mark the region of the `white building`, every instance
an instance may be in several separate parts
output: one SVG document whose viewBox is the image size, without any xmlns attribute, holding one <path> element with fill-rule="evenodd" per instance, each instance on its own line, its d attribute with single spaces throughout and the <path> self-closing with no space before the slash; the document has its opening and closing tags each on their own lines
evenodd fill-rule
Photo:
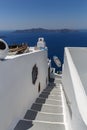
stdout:
<svg viewBox="0 0 87 130">
<path fill-rule="evenodd" d="M 87 55 L 87 48 L 83 48 L 78 47 L 80 48 L 65 48 L 64 62 L 63 69 L 62 81 L 64 89 L 67 105 L 68 106 L 66 110 L 67 114 L 67 122 L 69 130 L 87 130 L 87 59 L 86 61 Z"/>
</svg>

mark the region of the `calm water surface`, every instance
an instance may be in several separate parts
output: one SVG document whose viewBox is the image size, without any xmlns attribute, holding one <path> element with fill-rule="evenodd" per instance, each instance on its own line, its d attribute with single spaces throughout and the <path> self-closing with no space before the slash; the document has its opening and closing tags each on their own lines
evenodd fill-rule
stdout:
<svg viewBox="0 0 87 130">
<path fill-rule="evenodd" d="M 22 42 L 28 43 L 29 46 L 35 46 L 37 42 L 38 37 L 44 37 L 49 51 L 48 50 L 48 54 L 49 58 L 53 59 L 54 54 L 55 55 L 59 57 L 62 63 L 63 63 L 64 48 L 65 46 L 76 47 L 87 47 L 87 31 L 83 31 L 71 32 L 63 32 L 51 33 L 53 32 L 47 33 L 49 32 L 45 33 L 27 33 L 29 32 L 25 33 L 26 32 L 22 33 L 24 32 L 20 33 L 15 33 L 12 31 L 0 31 L 0 37 L 4 39 L 9 45 L 17 43 L 17 44 L 24 43 Z M 53 67 L 56 67 L 57 71 L 58 69 L 52 59 L 52 63 Z"/>
</svg>

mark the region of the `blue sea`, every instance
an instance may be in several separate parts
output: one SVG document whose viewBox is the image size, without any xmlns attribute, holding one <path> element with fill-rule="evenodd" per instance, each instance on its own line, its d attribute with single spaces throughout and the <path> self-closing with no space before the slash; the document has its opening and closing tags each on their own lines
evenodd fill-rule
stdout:
<svg viewBox="0 0 87 130">
<path fill-rule="evenodd" d="M 53 57 L 54 55 L 58 56 L 58 57 L 61 61 L 63 64 L 64 52 L 64 47 L 68 46 L 73 47 L 87 47 L 87 31 L 85 30 L 78 30 L 80 31 L 72 32 L 52 32 L 36 33 L 32 33 L 26 32 L 28 33 L 22 32 L 20 33 L 12 31 L 0 31 L 0 38 L 4 39 L 8 44 L 9 45 L 15 44 L 15 43 L 17 44 L 26 43 L 30 46 L 35 46 L 39 37 L 44 37 L 44 38 L 46 42 L 46 44 L 48 48 L 48 55 L 49 57 L 52 61 L 52 66 L 56 68 L 56 70 L 60 70 L 55 64 L 53 61 Z"/>
</svg>

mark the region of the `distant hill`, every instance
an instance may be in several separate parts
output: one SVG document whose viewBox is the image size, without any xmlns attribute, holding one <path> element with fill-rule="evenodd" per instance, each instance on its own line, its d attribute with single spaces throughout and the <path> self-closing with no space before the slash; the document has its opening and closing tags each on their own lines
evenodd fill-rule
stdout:
<svg viewBox="0 0 87 130">
<path fill-rule="evenodd" d="M 78 30 L 66 29 L 50 29 L 38 28 L 34 28 L 30 29 L 18 30 L 14 31 L 15 33 L 19 33 L 30 32 L 34 32 L 32 33 L 39 32 L 74 32 Z"/>
</svg>

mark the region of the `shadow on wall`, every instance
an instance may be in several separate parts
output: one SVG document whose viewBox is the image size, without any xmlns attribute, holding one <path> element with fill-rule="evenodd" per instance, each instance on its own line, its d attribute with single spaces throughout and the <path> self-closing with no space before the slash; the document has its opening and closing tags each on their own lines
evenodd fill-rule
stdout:
<svg viewBox="0 0 87 130">
<path fill-rule="evenodd" d="M 24 117 L 24 119 L 19 121 L 17 125 L 14 129 L 15 130 L 25 130 L 31 128 L 34 124 L 33 125 L 33 120 L 35 120 L 39 111 L 41 111 L 43 104 L 45 104 L 46 100 L 50 94 L 50 93 L 54 87 L 55 85 L 54 81 L 55 80 L 51 79 L 51 83 L 46 87 L 36 100 L 35 103 L 33 103 L 30 109 L 30 110 L 27 111 Z M 39 82 L 38 89 L 38 93 L 40 90 L 40 84 Z"/>
</svg>

